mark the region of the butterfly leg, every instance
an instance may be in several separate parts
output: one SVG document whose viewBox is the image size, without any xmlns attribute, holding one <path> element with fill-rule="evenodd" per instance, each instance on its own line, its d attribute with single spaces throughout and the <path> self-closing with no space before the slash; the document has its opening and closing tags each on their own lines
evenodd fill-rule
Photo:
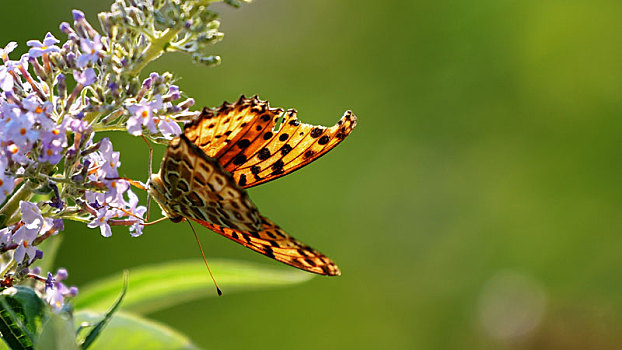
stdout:
<svg viewBox="0 0 622 350">
<path fill-rule="evenodd" d="M 147 191 L 148 189 L 139 181 L 123 177 L 107 177 L 106 180 L 122 180 L 126 181 L 131 185 L 141 190 Z"/>
<path fill-rule="evenodd" d="M 121 211 L 125 214 L 138 220 L 143 221 L 142 224 L 143 226 L 147 226 L 151 225 L 170 219 L 168 216 L 164 216 L 160 218 L 150 222 L 149 222 L 148 218 L 144 219 L 128 211 L 123 208 L 117 207 L 111 205 L 107 205 L 111 208 L 116 209 Z M 137 221 L 133 220 L 110 220 L 110 221 L 115 223 L 115 225 L 125 226 L 129 226 L 135 223 Z"/>
<path fill-rule="evenodd" d="M 164 216 L 160 218 L 150 222 L 144 222 L 143 225 L 146 226 L 152 225 L 166 220 L 171 218 Z"/>
<path fill-rule="evenodd" d="M 150 184 L 150 180 L 152 172 L 153 150 L 152 146 L 150 144 L 143 134 L 141 135 L 143 139 L 149 148 L 148 169 L 148 179 L 147 186 L 148 188 Z M 151 195 L 150 191 L 147 190 L 147 206 L 146 217 L 146 221 L 149 221 L 150 213 Z"/>
</svg>

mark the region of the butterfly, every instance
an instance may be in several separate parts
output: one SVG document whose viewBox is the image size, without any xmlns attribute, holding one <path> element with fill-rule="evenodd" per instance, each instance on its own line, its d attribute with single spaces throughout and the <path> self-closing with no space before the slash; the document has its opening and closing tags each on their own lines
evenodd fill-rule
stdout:
<svg viewBox="0 0 622 350">
<path fill-rule="evenodd" d="M 357 118 L 348 110 L 335 126 L 329 128 L 301 123 L 297 118 L 297 112 L 292 109 L 270 108 L 269 103 L 256 97 L 248 98 L 243 96 L 233 104 L 224 102 L 218 109 L 204 108 L 199 116 L 184 126 L 183 133 L 170 141 L 163 158 L 159 172 L 151 176 L 149 183 L 149 192 L 170 219 L 174 222 L 190 219 L 242 245 L 273 259 L 303 270 L 324 275 L 340 275 L 339 269 L 335 263 L 323 254 L 290 236 L 276 224 L 260 214 L 244 189 L 270 181 L 294 171 L 308 164 L 333 148 L 349 135 L 357 123 Z"/>
</svg>

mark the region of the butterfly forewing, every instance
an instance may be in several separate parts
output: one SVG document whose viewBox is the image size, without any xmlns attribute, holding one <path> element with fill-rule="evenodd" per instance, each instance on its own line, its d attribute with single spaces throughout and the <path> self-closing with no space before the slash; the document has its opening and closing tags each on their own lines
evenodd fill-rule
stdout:
<svg viewBox="0 0 622 350">
<path fill-rule="evenodd" d="M 231 172 L 234 178 L 241 187 L 248 188 L 272 180 L 292 172 L 308 164 L 333 148 L 351 133 L 357 122 L 356 117 L 348 110 L 335 126 L 329 128 L 301 123 L 297 118 L 296 111 L 291 109 L 284 113 L 282 108 L 270 108 L 267 101 L 262 101 L 255 97 L 248 99 L 243 96 L 234 104 L 224 104 L 216 110 L 204 109 L 201 115 L 185 127 L 184 134 L 209 156 L 217 159 L 227 171 Z M 275 125 L 283 117 L 281 126 L 275 131 Z"/>
<path fill-rule="evenodd" d="M 266 218 L 262 217 L 263 225 L 262 229 L 258 231 L 243 231 L 219 226 L 209 222 L 194 220 L 202 225 L 257 252 L 281 262 L 300 269 L 318 274 L 334 276 L 341 274 L 339 269 L 333 261 L 324 255 L 305 244 L 288 235 L 279 227 Z"/>
<path fill-rule="evenodd" d="M 262 226 L 262 221 L 257 209 L 248 197 L 246 191 L 236 184 L 231 175 L 215 159 L 208 157 L 185 137 L 181 135 L 170 142 L 163 159 L 159 175 L 152 177 L 152 191 L 156 200 L 168 213 L 172 218 L 179 217 L 184 217 L 207 222 L 234 229 L 245 230 L 260 230 Z"/>
</svg>

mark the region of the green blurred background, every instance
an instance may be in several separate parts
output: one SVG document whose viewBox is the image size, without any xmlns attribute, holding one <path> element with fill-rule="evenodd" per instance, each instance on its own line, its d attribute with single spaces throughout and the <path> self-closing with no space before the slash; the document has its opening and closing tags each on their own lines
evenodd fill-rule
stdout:
<svg viewBox="0 0 622 350">
<path fill-rule="evenodd" d="M 220 6 L 225 40 L 213 48 L 224 60 L 216 69 L 193 65 L 186 55 L 168 55 L 148 69 L 169 70 L 183 78 L 179 86 L 200 105 L 215 105 L 255 93 L 275 106 L 298 109 L 302 121 L 330 126 L 349 108 L 359 117 L 359 126 L 345 142 L 327 156 L 293 175 L 249 190 L 261 210 L 295 236 L 335 258 L 344 273 L 340 278 L 318 278 L 294 287 L 229 295 L 219 298 L 208 298 L 151 315 L 185 333 L 206 349 L 607 349 L 622 347 L 622 234 L 622 3 L 618 1 L 502 1 L 494 0 L 464 1 L 258 0 L 237 10 Z M 108 240 L 80 225 L 67 225 L 58 264 L 69 268 L 71 283 L 78 285 L 141 264 L 200 257 L 188 226 L 169 222 L 147 228 L 141 238 L 131 238 L 125 229 L 116 229 Z M 82 8 L 94 23 L 96 13 L 109 7 L 111 1 L 23 0 L 3 3 L 0 15 L 0 44 L 17 40 L 23 53 L 26 39 L 41 39 L 49 29 L 59 37 L 58 22 L 71 19 L 71 8 Z M 122 174 L 144 180 L 147 176 L 147 151 L 140 139 L 114 133 L 115 147 L 122 151 Z M 271 266 L 282 266 L 201 228 L 200 234 L 208 256 L 255 261 Z M 155 160 L 165 148 L 157 148 Z"/>
</svg>

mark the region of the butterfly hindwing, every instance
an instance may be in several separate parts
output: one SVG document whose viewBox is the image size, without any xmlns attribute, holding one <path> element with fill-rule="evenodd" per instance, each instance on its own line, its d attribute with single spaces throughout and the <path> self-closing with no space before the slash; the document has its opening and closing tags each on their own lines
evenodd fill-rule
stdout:
<svg viewBox="0 0 622 350">
<path fill-rule="evenodd" d="M 296 111 L 292 109 L 285 112 L 280 108 L 270 108 L 267 101 L 261 101 L 257 97 L 249 98 L 242 97 L 234 104 L 224 104 L 216 110 L 204 109 L 200 116 L 185 126 L 184 134 L 209 156 L 217 159 L 227 171 L 231 172 L 235 180 L 241 187 L 248 188 L 277 178 L 292 172 L 308 164 L 333 148 L 349 135 L 357 123 L 357 119 L 349 110 L 333 127 L 316 126 L 302 123 L 298 120 Z M 274 126 L 280 122 L 280 126 L 277 131 Z"/>
<path fill-rule="evenodd" d="M 256 207 L 250 200 L 245 190 L 240 187 L 233 179 L 230 173 L 225 170 L 215 159 L 208 157 L 196 146 L 188 140 L 185 136 L 181 135 L 170 142 L 162 162 L 159 176 L 152 177 L 153 188 L 155 189 L 154 198 L 168 211 L 170 216 L 181 216 L 197 220 L 205 221 L 230 228 L 244 230 L 259 230 L 262 226 L 262 221 Z"/>
<path fill-rule="evenodd" d="M 279 227 L 266 218 L 262 217 L 263 225 L 261 230 L 257 231 L 247 231 L 237 230 L 216 225 L 212 223 L 199 220 L 194 221 L 242 245 L 271 258 L 297 268 L 307 271 L 323 275 L 337 276 L 341 274 L 335 263 L 329 258 L 305 244 L 295 239 L 287 234 Z"/>
</svg>

